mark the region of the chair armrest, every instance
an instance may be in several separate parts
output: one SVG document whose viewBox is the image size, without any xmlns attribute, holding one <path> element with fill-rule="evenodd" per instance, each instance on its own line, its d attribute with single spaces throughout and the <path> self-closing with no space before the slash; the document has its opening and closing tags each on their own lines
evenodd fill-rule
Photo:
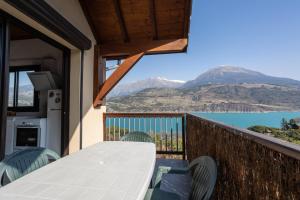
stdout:
<svg viewBox="0 0 300 200">
<path fill-rule="evenodd" d="M 0 178 L 1 178 L 0 183 L 0 187 L 4 186 L 12 182 L 13 179 L 11 178 L 7 171 L 7 169 L 5 169 Z"/>
<path fill-rule="evenodd" d="M 45 149 L 45 151 L 44 152 L 48 155 L 52 157 L 57 160 L 58 159 L 60 159 L 60 156 L 55 152 L 49 149 Z"/>
<path fill-rule="evenodd" d="M 159 166 L 156 177 L 154 185 L 154 188 L 160 188 L 162 176 L 165 174 L 186 174 L 190 171 L 189 170 L 188 168 L 175 168 L 164 166 Z"/>
</svg>

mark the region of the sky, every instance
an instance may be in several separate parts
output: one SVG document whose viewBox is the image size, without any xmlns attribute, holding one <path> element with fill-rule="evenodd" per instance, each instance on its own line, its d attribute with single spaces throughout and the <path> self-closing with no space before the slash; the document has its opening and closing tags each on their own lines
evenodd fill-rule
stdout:
<svg viewBox="0 0 300 200">
<path fill-rule="evenodd" d="M 249 69 L 258 71 L 268 75 L 292 78 L 300 81 L 300 0 L 193 0 L 193 6 L 190 30 L 188 53 L 162 55 L 144 56 L 128 74 L 124 78 L 120 83 L 125 83 L 145 79 L 151 77 L 163 77 L 175 80 L 192 80 L 202 73 L 217 66 L 226 65 L 243 67 Z"/>
</svg>

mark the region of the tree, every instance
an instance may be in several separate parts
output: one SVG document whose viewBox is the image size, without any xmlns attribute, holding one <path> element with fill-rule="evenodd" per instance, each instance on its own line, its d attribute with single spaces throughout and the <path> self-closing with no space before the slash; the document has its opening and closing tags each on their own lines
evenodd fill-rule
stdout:
<svg viewBox="0 0 300 200">
<path fill-rule="evenodd" d="M 299 128 L 295 120 L 293 119 L 292 118 L 289 122 L 289 127 L 292 129 L 298 129 Z"/>
<path fill-rule="evenodd" d="M 285 118 L 282 118 L 281 125 L 281 129 L 284 130 L 288 130 L 289 128 L 289 124 Z"/>
</svg>

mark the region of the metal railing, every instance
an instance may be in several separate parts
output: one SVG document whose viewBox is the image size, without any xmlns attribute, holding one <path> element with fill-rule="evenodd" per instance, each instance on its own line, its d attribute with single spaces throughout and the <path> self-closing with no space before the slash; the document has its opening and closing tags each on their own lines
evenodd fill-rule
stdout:
<svg viewBox="0 0 300 200">
<path fill-rule="evenodd" d="M 158 154 L 169 154 L 182 155 L 190 161 L 202 155 L 208 155 L 213 157 L 218 163 L 218 177 L 214 195 L 215 199 L 300 199 L 299 185 L 300 183 L 300 147 L 273 137 L 234 127 L 193 115 L 180 113 L 108 113 L 104 115 L 104 139 L 110 141 L 118 140 L 124 135 L 130 132 L 137 131 L 141 131 L 147 133 L 154 139 Z"/>
<path fill-rule="evenodd" d="M 183 155 L 185 158 L 185 114 L 183 113 L 104 113 L 104 141 L 118 141 L 122 136 L 131 132 L 144 132 L 150 135 L 153 139 L 156 145 L 157 153 L 160 154 L 166 154 Z"/>
</svg>

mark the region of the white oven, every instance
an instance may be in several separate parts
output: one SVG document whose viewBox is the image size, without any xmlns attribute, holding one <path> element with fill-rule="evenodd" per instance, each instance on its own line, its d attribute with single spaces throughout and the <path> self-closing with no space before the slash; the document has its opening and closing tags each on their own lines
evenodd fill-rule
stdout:
<svg viewBox="0 0 300 200">
<path fill-rule="evenodd" d="M 36 118 L 32 118 L 34 119 L 20 119 L 15 121 L 14 142 L 14 151 L 22 149 L 29 147 L 45 147 L 46 139 L 46 119 Z"/>
<path fill-rule="evenodd" d="M 25 125 L 20 125 L 16 126 L 15 136 L 14 149 L 22 149 L 28 147 L 39 147 L 40 145 L 40 126 L 38 126 L 23 124 Z"/>
</svg>

